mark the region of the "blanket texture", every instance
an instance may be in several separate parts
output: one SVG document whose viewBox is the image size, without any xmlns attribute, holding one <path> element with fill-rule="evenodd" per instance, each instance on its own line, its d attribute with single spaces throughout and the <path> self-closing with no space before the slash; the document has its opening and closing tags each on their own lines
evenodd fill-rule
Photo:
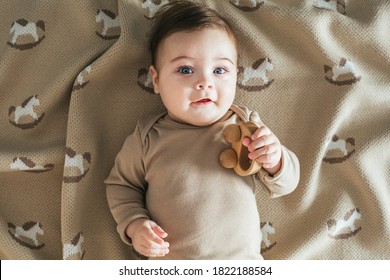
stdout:
<svg viewBox="0 0 390 280">
<path fill-rule="evenodd" d="M 133 131 L 137 120 L 164 110 L 159 96 L 153 94 L 148 71 L 150 60 L 147 44 L 151 19 L 160 6 L 169 0 L 154 1 L 148 0 L 40 1 L 4 0 L 0 6 L 0 188 L 2 194 L 0 206 L 0 259 L 138 259 L 137 255 L 120 240 L 106 201 L 104 180 L 112 167 L 114 158 L 127 135 Z M 236 104 L 245 105 L 259 112 L 262 119 L 288 148 L 296 153 L 301 162 L 301 181 L 296 191 L 286 197 L 271 199 L 260 187 L 256 194 L 262 222 L 263 240 L 259 247 L 265 259 L 390 259 L 390 2 L 386 0 L 249 0 L 200 1 L 215 9 L 231 21 L 239 38 L 240 51 Z"/>
</svg>

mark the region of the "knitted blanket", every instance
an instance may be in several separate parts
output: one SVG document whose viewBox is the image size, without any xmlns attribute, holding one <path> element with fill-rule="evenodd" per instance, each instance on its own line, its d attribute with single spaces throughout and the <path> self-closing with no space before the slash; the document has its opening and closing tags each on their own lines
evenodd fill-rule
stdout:
<svg viewBox="0 0 390 280">
<path fill-rule="evenodd" d="M 104 180 L 112 167 L 114 159 L 126 136 L 132 132 L 138 120 L 164 110 L 159 96 L 153 93 L 147 70 L 150 64 L 147 42 L 151 19 L 160 6 L 169 0 L 42 1 L 4 0 L 0 6 L 0 176 L 0 259 L 138 259 L 137 255 L 120 240 L 106 200 Z M 259 247 L 265 259 L 390 259 L 390 3 L 386 0 L 222 0 L 218 1 L 201 1 L 216 10 L 231 21 L 239 38 L 239 70 L 236 103 L 258 111 L 262 119 L 288 148 L 295 152 L 301 163 L 301 178 L 298 188 L 288 196 L 272 199 L 259 187 L 256 194 L 262 222 L 263 240 Z"/>
</svg>

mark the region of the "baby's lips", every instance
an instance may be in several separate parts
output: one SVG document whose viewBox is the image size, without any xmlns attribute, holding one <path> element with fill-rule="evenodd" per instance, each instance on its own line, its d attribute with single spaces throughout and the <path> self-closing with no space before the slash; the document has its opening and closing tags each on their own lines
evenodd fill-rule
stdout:
<svg viewBox="0 0 390 280">
<path fill-rule="evenodd" d="M 214 101 L 210 100 L 212 99 L 206 98 L 205 98 L 192 102 L 195 104 L 206 104 Z"/>
</svg>

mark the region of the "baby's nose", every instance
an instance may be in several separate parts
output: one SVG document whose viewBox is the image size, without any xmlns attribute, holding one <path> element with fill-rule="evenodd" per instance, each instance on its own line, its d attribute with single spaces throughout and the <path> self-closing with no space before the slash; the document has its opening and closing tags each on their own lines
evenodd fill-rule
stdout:
<svg viewBox="0 0 390 280">
<path fill-rule="evenodd" d="M 211 89 L 213 87 L 213 83 L 211 79 L 206 76 L 202 76 L 197 82 L 195 86 L 196 89 L 198 90 Z"/>
</svg>

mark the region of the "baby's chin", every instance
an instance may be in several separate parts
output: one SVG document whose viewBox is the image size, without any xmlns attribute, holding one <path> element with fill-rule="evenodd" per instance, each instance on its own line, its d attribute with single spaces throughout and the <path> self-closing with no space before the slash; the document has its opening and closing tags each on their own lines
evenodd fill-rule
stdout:
<svg viewBox="0 0 390 280">
<path fill-rule="evenodd" d="M 217 108 L 216 104 L 210 104 L 203 106 L 190 106 L 186 112 L 183 111 L 179 112 L 173 112 L 168 110 L 169 115 L 176 121 L 178 122 L 195 126 L 208 126 L 213 124 L 217 122 L 223 118 L 228 112 L 230 107 L 222 108 Z"/>
<path fill-rule="evenodd" d="M 188 124 L 190 124 L 190 125 L 202 127 L 204 126 L 208 126 L 211 125 L 217 121 L 194 121 Z"/>
<path fill-rule="evenodd" d="M 188 123 L 194 126 L 208 126 L 213 124 L 219 121 L 224 115 L 220 116 L 218 116 L 211 118 L 194 118 L 193 120 L 189 120 Z"/>
<path fill-rule="evenodd" d="M 173 117 L 173 119 L 177 122 L 194 126 L 199 126 L 199 127 L 212 125 L 212 124 L 216 122 L 221 118 L 207 118 L 195 117 L 182 119 Z"/>
</svg>

